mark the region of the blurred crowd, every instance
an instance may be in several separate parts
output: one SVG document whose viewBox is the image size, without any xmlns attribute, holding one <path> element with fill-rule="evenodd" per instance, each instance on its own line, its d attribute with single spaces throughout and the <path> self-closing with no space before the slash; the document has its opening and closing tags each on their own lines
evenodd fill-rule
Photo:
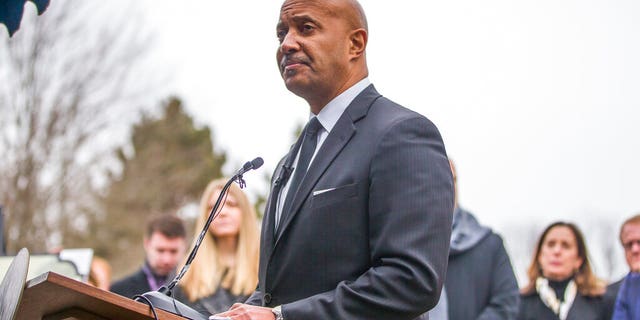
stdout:
<svg viewBox="0 0 640 320">
<path fill-rule="evenodd" d="M 475 319 L 640 319 L 640 214 L 630 217 L 620 226 L 619 237 L 630 272 L 618 281 L 608 284 L 594 273 L 589 258 L 588 248 L 581 230 L 574 223 L 563 221 L 555 222 L 546 227 L 537 240 L 527 272 L 527 284 L 519 289 L 511 262 L 501 237 L 490 228 L 480 223 L 472 213 L 458 206 L 456 198 L 446 280 L 438 305 L 429 312 L 430 319 L 460 320 Z M 224 204 L 210 227 L 189 270 L 170 295 L 206 316 L 226 311 L 236 302 L 243 302 L 255 290 L 258 279 L 259 237 L 258 223 L 254 209 L 246 195 L 237 185 L 233 184 L 228 194 L 222 196 Z M 146 292 L 158 290 L 161 286 L 172 280 L 184 264 L 187 246 L 186 231 L 183 221 L 175 215 L 153 216 L 147 223 L 143 243 L 146 259 L 135 273 L 111 283 L 111 270 L 107 261 L 98 257 L 93 260 L 89 282 L 101 288 L 131 298 Z M 210 181 L 201 198 L 194 234 L 198 234 L 203 229 L 216 201 L 221 195 L 225 180 Z M 455 183 L 456 171 L 452 162 L 451 167 Z"/>
</svg>

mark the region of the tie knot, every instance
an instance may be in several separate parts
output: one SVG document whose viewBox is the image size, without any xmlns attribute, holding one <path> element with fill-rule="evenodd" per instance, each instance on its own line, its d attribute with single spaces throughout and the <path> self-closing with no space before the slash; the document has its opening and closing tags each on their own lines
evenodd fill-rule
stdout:
<svg viewBox="0 0 640 320">
<path fill-rule="evenodd" d="M 305 130 L 305 133 L 308 135 L 315 136 L 319 130 L 322 126 L 317 117 L 312 117 L 314 118 L 310 119 Z"/>
</svg>

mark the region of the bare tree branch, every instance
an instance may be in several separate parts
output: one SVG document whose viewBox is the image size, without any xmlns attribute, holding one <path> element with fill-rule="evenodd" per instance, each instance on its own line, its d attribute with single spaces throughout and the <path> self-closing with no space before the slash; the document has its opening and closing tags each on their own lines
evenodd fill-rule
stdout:
<svg viewBox="0 0 640 320">
<path fill-rule="evenodd" d="M 124 15 L 101 16 L 103 1 L 57 1 L 53 2 L 45 14 L 36 18 L 26 10 L 21 29 L 11 38 L 0 36 L 0 106 L 0 153 L 0 202 L 6 207 L 8 233 L 7 250 L 12 253 L 21 247 L 26 246 L 37 252 L 46 250 L 53 238 L 59 239 L 72 232 L 82 233 L 88 222 L 99 220 L 100 211 L 94 198 L 97 191 L 92 182 L 92 172 L 99 167 L 101 158 L 95 156 L 108 154 L 97 139 L 122 123 L 131 123 L 137 117 L 146 85 L 153 86 L 153 82 L 132 78 L 150 41 L 148 33 L 140 28 L 140 20 Z"/>
</svg>

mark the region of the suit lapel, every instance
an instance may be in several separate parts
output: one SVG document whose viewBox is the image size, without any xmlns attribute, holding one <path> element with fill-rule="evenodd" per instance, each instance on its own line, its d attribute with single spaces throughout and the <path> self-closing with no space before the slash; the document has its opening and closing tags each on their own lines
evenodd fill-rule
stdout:
<svg viewBox="0 0 640 320">
<path fill-rule="evenodd" d="M 298 192 L 294 195 L 290 214 L 283 215 L 284 221 L 281 221 L 276 236 L 276 245 L 279 238 L 289 225 L 292 220 L 297 214 L 303 202 L 311 191 L 313 187 L 322 174 L 355 132 L 355 128 L 349 119 L 345 120 L 342 116 L 332 131 L 327 137 L 310 166 L 300 185 Z"/>
<path fill-rule="evenodd" d="M 271 194 L 265 208 L 265 214 L 264 218 L 265 220 L 264 229 L 262 233 L 263 236 L 261 240 L 265 248 L 269 249 L 272 247 L 274 234 L 275 216 L 275 210 L 279 194 L 281 188 L 279 180 L 275 178 L 271 185 Z M 278 165 L 274 173 L 274 177 L 277 177 L 281 175 L 283 169 L 282 166 L 283 160 Z"/>
<path fill-rule="evenodd" d="M 276 235 L 275 246 L 295 216 L 298 214 L 303 203 L 307 198 L 322 175 L 352 137 L 356 132 L 355 122 L 364 117 L 372 103 L 380 96 L 371 84 L 353 100 L 339 119 L 334 127 L 318 151 L 301 183 L 298 191 L 294 197 L 292 202 L 291 213 L 286 215 L 283 221 L 280 222 Z"/>
<path fill-rule="evenodd" d="M 260 255 L 261 255 L 259 271 L 259 275 L 260 279 L 265 279 L 267 267 L 266 267 L 273 251 L 274 243 L 275 213 L 279 196 L 282 186 L 282 181 L 278 178 L 282 176 L 283 167 L 288 161 L 291 156 L 291 153 L 294 148 L 292 147 L 288 155 L 279 162 L 274 173 L 271 184 L 271 192 L 265 207 L 265 214 L 263 217 L 263 223 L 261 235 Z"/>
</svg>

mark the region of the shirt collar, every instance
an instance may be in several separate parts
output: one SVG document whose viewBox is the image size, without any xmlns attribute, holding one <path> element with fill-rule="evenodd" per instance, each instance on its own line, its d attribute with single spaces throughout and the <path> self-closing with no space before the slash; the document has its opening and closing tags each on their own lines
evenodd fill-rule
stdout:
<svg viewBox="0 0 640 320">
<path fill-rule="evenodd" d="M 366 77 L 361 80 L 345 91 L 330 101 L 319 113 L 317 117 L 323 128 L 328 132 L 330 132 L 346 109 L 353 100 L 367 87 L 371 84 L 369 79 Z M 310 113 L 309 119 L 316 115 Z"/>
</svg>

